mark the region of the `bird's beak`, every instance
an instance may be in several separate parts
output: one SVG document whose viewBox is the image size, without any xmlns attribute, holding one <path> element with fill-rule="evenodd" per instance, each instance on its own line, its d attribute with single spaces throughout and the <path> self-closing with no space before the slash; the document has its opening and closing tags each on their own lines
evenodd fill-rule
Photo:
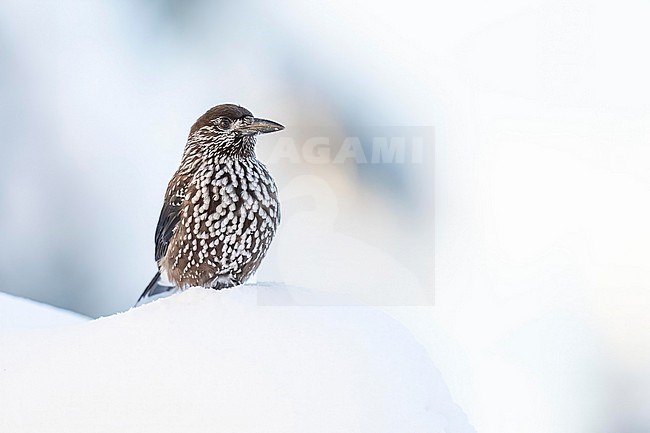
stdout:
<svg viewBox="0 0 650 433">
<path fill-rule="evenodd" d="M 246 135 L 254 135 L 263 134 L 280 131 L 285 127 L 278 123 L 265 119 L 253 118 L 251 122 L 240 125 L 237 129 L 241 134 Z"/>
</svg>

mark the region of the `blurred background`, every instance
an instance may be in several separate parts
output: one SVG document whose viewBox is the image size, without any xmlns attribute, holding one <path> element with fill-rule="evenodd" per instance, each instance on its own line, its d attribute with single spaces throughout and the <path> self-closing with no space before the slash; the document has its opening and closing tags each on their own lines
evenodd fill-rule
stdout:
<svg viewBox="0 0 650 433">
<path fill-rule="evenodd" d="M 178 0 L 89 2 L 66 0 L 51 2 L 5 0 L 0 8 L 0 290 L 97 317 L 130 308 L 154 273 L 153 236 L 166 184 L 178 164 L 191 123 L 211 106 L 225 102 L 239 103 L 257 115 L 284 123 L 286 131 L 259 139 L 258 153 L 277 180 L 283 205 L 283 224 L 257 280 L 275 281 L 343 295 L 379 307 L 403 323 L 426 346 L 455 398 L 479 432 L 650 432 L 650 266 L 650 61 L 647 55 L 649 4 L 643 0 L 618 2 L 515 0 L 440 2 L 287 2 Z M 400 138 L 393 150 L 406 156 L 373 162 L 374 139 Z"/>
</svg>

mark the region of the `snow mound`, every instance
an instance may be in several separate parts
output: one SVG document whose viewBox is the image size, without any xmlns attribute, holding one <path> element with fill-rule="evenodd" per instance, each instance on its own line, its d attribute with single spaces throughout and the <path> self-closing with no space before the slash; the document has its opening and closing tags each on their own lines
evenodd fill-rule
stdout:
<svg viewBox="0 0 650 433">
<path fill-rule="evenodd" d="M 245 286 L 221 291 L 193 289 L 120 314 L 71 327 L 17 332 L 0 337 L 0 432 L 206 432 L 323 433 L 341 432 L 396 433 L 473 432 L 459 408 L 452 402 L 446 387 L 423 349 L 399 324 L 375 309 L 365 307 L 289 306 L 286 288 Z M 285 306 L 260 305 L 258 291 L 265 299 L 281 299 Z"/>
<path fill-rule="evenodd" d="M 0 330 L 9 330 L 39 328 L 44 328 L 56 326 L 63 326 L 77 324 L 90 320 L 88 317 L 79 314 L 27 299 L 13 296 L 5 293 L 0 292 Z"/>
</svg>

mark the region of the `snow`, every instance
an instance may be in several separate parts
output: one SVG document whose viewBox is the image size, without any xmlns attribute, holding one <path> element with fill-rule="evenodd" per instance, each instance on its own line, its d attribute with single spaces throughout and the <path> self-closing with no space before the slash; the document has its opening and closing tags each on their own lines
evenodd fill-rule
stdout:
<svg viewBox="0 0 650 433">
<path fill-rule="evenodd" d="M 88 317 L 31 300 L 13 296 L 5 293 L 0 292 L 0 330 L 40 328 L 78 324 L 90 320 Z"/>
<path fill-rule="evenodd" d="M 455 433 L 474 432 L 463 413 L 453 402 L 446 387 L 422 346 L 397 322 L 373 308 L 361 306 L 327 306 L 323 296 L 300 289 L 275 285 L 255 285 L 220 291 L 193 289 L 116 315 L 65 327 L 2 332 L 0 341 L 0 430 L 14 433 L 59 431 L 72 432 L 282 432 Z"/>
</svg>

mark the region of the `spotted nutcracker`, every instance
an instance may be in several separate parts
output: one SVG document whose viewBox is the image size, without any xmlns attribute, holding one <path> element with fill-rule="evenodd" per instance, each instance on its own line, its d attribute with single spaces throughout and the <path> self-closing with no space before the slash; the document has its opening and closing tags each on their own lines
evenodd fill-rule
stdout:
<svg viewBox="0 0 650 433">
<path fill-rule="evenodd" d="M 137 305 L 148 298 L 165 292 L 181 290 L 196 286 L 218 289 L 240 285 L 257 270 L 268 249 L 280 220 L 280 210 L 276 186 L 266 167 L 255 156 L 256 135 L 283 130 L 282 125 L 272 121 L 256 118 L 245 108 L 230 103 L 213 107 L 198 119 L 191 128 L 180 166 L 170 181 L 166 192 L 155 235 L 155 255 L 158 271 L 138 300 Z"/>
</svg>

